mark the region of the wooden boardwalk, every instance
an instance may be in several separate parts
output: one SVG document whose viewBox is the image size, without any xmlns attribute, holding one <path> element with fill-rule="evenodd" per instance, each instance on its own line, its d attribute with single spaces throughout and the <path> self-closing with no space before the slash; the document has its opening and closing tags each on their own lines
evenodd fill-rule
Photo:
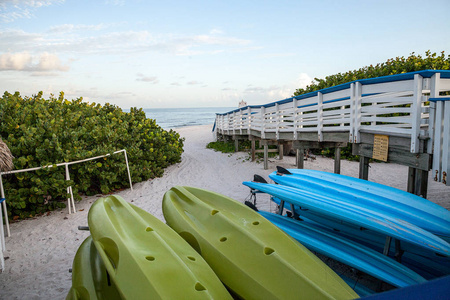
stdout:
<svg viewBox="0 0 450 300">
<path fill-rule="evenodd" d="M 450 186 L 447 175 L 450 170 L 450 93 L 450 71 L 428 70 L 383 77 L 359 80 L 306 94 L 259 106 L 248 106 L 217 115 L 214 129 L 218 139 L 248 140 L 252 140 L 252 153 L 254 158 L 256 139 L 264 148 L 265 169 L 267 167 L 268 145 L 277 145 L 281 158 L 285 146 L 293 147 L 297 154 L 297 168 L 303 168 L 303 150 L 328 147 L 336 148 L 335 172 L 340 173 L 340 148 L 351 142 L 353 154 L 360 156 L 360 178 L 368 179 L 369 158 L 387 156 L 386 161 L 408 166 L 408 192 L 426 197 L 428 172 L 432 170 L 434 179 Z"/>
</svg>

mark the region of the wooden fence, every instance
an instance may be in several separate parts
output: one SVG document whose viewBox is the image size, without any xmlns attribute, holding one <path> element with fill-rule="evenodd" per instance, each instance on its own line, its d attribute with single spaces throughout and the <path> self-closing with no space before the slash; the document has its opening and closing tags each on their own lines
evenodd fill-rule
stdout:
<svg viewBox="0 0 450 300">
<path fill-rule="evenodd" d="M 425 153 L 432 154 L 432 167 L 435 180 L 450 184 L 446 178 L 450 168 L 450 95 L 450 71 L 427 70 L 369 79 L 359 80 L 314 92 L 259 106 L 248 106 L 225 113 L 216 114 L 215 130 L 218 135 L 227 136 L 243 136 L 256 137 L 262 140 L 284 140 L 299 141 L 305 133 L 314 134 L 317 142 L 323 142 L 325 133 L 344 133 L 348 135 L 348 142 L 356 144 L 361 143 L 361 136 L 365 133 L 407 138 L 410 153 Z"/>
</svg>

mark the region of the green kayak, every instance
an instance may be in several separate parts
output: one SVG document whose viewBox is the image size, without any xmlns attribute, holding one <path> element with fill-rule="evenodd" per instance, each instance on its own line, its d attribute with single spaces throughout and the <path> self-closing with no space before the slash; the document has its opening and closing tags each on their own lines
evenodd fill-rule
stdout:
<svg viewBox="0 0 450 300">
<path fill-rule="evenodd" d="M 182 236 L 194 248 L 199 252 L 230 291 L 238 297 L 246 299 L 351 299 L 358 298 L 357 294 L 331 269 L 307 249 L 295 241 L 259 214 L 241 203 L 222 195 L 198 188 L 177 186 L 165 193 L 163 200 L 163 211 L 167 224 Z"/>
<path fill-rule="evenodd" d="M 219 279 L 201 256 L 173 230 L 158 219 L 145 211 L 127 202 L 118 196 L 111 196 L 97 200 L 92 206 L 88 215 L 88 222 L 94 246 L 103 265 L 91 263 L 97 259 L 92 257 L 94 247 L 85 245 L 88 241 L 84 242 L 75 259 L 73 273 L 73 287 L 68 297 L 83 299 L 191 299 L 231 299 L 230 295 Z M 106 272 L 99 272 L 101 276 L 100 284 L 91 274 L 99 270 L 89 270 L 89 260 L 91 269 L 96 269 L 94 265 L 106 269 Z M 112 287 L 111 292 L 113 296 L 104 296 L 105 277 Z M 83 249 L 88 247 L 92 248 L 89 253 Z M 86 274 L 78 274 L 86 269 Z M 75 293 L 78 297 L 70 296 Z"/>
<path fill-rule="evenodd" d="M 75 256 L 72 269 L 72 286 L 66 298 L 67 300 L 84 299 L 121 299 L 114 283 L 109 280 L 109 276 L 101 259 L 93 243 L 91 236 L 90 236 L 83 241 Z"/>
</svg>

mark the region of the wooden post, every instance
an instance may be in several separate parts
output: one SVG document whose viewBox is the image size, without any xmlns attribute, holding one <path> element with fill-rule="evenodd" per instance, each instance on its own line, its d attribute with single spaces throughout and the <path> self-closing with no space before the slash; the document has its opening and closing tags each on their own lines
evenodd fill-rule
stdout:
<svg viewBox="0 0 450 300">
<path fill-rule="evenodd" d="M 370 157 L 360 156 L 359 171 L 359 178 L 362 179 L 368 180 L 369 162 Z"/>
<path fill-rule="evenodd" d="M 278 144 L 279 159 L 282 160 L 284 158 L 283 154 L 284 148 L 282 143 Z"/>
<path fill-rule="evenodd" d="M 304 167 L 304 149 L 296 149 L 296 164 L 298 169 L 303 169 Z"/>
<path fill-rule="evenodd" d="M 415 169 L 416 176 L 415 177 L 415 183 L 414 194 L 426 198 L 427 196 L 428 176 L 428 171 L 417 169 Z"/>
<path fill-rule="evenodd" d="M 266 144 L 264 144 L 264 170 L 267 170 L 268 168 L 268 145 Z"/>
<path fill-rule="evenodd" d="M 407 186 L 407 192 L 414 194 L 415 180 L 415 169 L 412 167 L 408 167 L 408 171 Z"/>
<path fill-rule="evenodd" d="M 251 141 L 251 160 L 254 161 L 255 161 L 255 156 L 256 146 L 256 142 L 253 138 Z"/>
<path fill-rule="evenodd" d="M 334 168 L 334 173 L 336 174 L 340 174 L 341 158 L 341 149 L 340 147 L 336 147 L 335 150 Z"/>
<path fill-rule="evenodd" d="M 423 170 L 414 168 L 409 166 L 408 171 L 407 192 L 426 198 L 427 197 L 428 179 L 428 171 Z"/>
</svg>

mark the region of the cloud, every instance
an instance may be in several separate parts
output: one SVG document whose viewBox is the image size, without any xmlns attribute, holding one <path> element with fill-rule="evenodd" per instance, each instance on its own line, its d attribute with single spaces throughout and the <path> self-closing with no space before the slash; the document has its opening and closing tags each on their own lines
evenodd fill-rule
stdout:
<svg viewBox="0 0 450 300">
<path fill-rule="evenodd" d="M 21 30 L 8 29 L 0 31 L 0 51 L 17 52 L 27 51 L 32 52 L 74 53 L 81 55 L 86 54 L 99 54 L 103 55 L 112 54 L 142 53 L 155 52 L 172 55 L 208 55 L 226 52 L 251 51 L 256 48 L 247 46 L 251 41 L 237 38 L 207 34 L 188 36 L 171 34 L 159 35 L 145 30 L 139 31 L 118 31 L 112 32 L 103 30 L 118 24 L 80 25 L 65 24 L 52 27 L 45 33 L 32 33 Z"/>
<path fill-rule="evenodd" d="M 19 53 L 6 53 L 0 55 L 0 71 L 26 71 L 39 72 L 62 71 L 68 71 L 69 69 L 68 65 L 63 65 L 61 61 L 57 55 L 45 52 L 37 56 L 34 56 L 27 52 L 21 52 Z"/>
<path fill-rule="evenodd" d="M 125 0 L 106 0 L 105 3 L 105 4 L 110 5 L 119 6 L 123 6 L 125 4 Z"/>
<path fill-rule="evenodd" d="M 49 6 L 55 4 L 63 3 L 65 0 L 2 0 L 0 3 L 0 21 L 4 23 L 14 22 L 19 19 L 30 18 L 34 16 L 34 10 L 42 7 Z"/>
<path fill-rule="evenodd" d="M 306 88 L 307 85 L 311 85 L 313 78 L 311 78 L 308 74 L 304 73 L 300 73 L 297 79 L 297 83 L 296 81 L 297 86 L 296 89 L 301 88 Z"/>
<path fill-rule="evenodd" d="M 138 81 L 147 82 L 151 83 L 156 84 L 159 82 L 158 78 L 156 76 L 152 76 L 148 77 L 141 73 L 139 73 L 137 74 L 138 78 L 135 80 Z"/>
<path fill-rule="evenodd" d="M 211 29 L 209 33 L 214 35 L 215 34 L 223 34 L 224 32 L 222 30 L 218 29 Z"/>
<path fill-rule="evenodd" d="M 190 81 L 186 83 L 189 85 L 197 85 L 202 84 L 202 82 L 196 81 Z"/>
<path fill-rule="evenodd" d="M 76 25 L 72 24 L 63 24 L 50 27 L 49 31 L 47 32 L 52 33 L 65 33 L 77 31 L 97 31 L 102 30 L 111 26 L 112 25 L 108 25 L 101 23 L 102 24 L 92 25 L 88 25 L 80 24 Z"/>
<path fill-rule="evenodd" d="M 258 87 L 247 87 L 244 91 L 244 93 L 262 93 L 270 90 L 268 88 Z"/>
<path fill-rule="evenodd" d="M 15 70 L 19 71 L 26 70 L 32 63 L 32 58 L 30 54 L 26 52 L 21 53 L 9 54 L 11 53 L 0 55 L 0 70 Z"/>
<path fill-rule="evenodd" d="M 297 54 L 293 52 L 286 52 L 284 53 L 269 53 L 263 54 L 259 56 L 258 57 L 258 58 L 265 59 L 275 58 L 284 57 L 289 57 L 294 56 Z"/>
<path fill-rule="evenodd" d="M 245 97 L 252 96 L 258 97 L 262 99 L 261 101 L 264 102 L 264 99 L 268 99 L 265 101 L 276 101 L 284 99 L 291 97 L 295 89 L 289 86 L 272 86 L 266 87 L 252 86 L 250 85 L 242 92 L 247 96 Z"/>
</svg>

